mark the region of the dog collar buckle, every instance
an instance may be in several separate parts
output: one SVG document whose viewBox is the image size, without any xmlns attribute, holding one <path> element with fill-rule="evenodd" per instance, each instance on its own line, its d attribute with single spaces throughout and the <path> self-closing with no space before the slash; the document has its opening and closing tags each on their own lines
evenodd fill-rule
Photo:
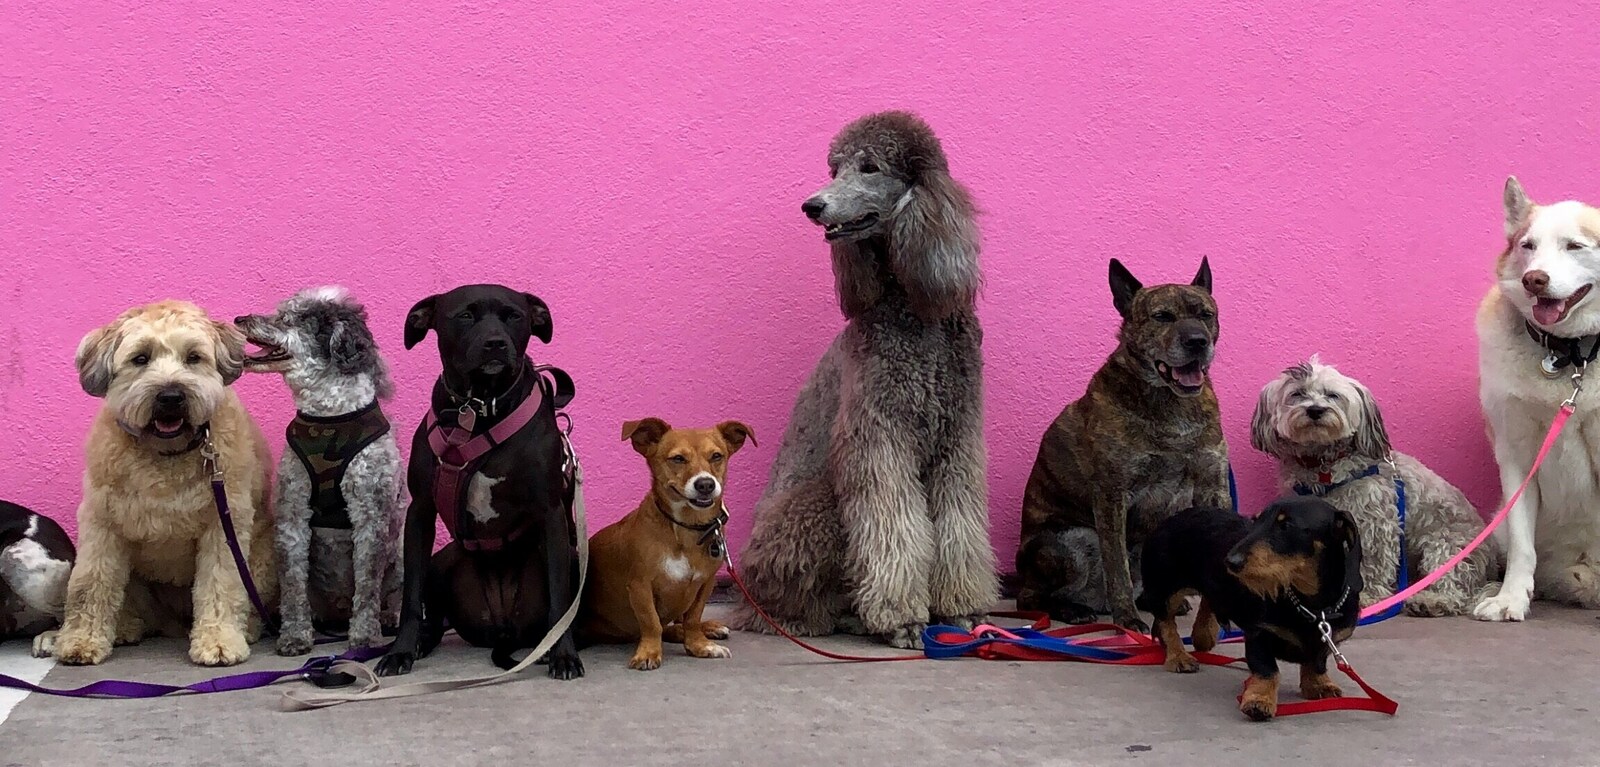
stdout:
<svg viewBox="0 0 1600 767">
<path fill-rule="evenodd" d="M 218 482 L 223 481 L 223 474 L 220 468 L 219 460 L 219 453 L 207 429 L 202 438 L 200 449 L 203 465 L 206 472 L 210 474 L 211 481 Z"/>
</svg>

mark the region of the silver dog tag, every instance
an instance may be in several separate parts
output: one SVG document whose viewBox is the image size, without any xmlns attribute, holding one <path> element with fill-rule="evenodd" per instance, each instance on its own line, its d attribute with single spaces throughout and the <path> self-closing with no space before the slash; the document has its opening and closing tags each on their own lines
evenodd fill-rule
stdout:
<svg viewBox="0 0 1600 767">
<path fill-rule="evenodd" d="M 1557 366 L 1557 358 L 1552 354 L 1547 354 L 1541 361 L 1540 365 L 1542 374 L 1548 379 L 1554 379 L 1561 376 L 1561 371 Z"/>
</svg>

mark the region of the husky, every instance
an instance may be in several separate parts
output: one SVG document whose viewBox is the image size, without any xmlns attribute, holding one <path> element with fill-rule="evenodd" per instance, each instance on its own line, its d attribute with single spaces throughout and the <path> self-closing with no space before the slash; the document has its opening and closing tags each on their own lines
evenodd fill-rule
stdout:
<svg viewBox="0 0 1600 767">
<path fill-rule="evenodd" d="M 1513 175 L 1504 187 L 1506 245 L 1496 264 L 1496 282 L 1480 306 L 1476 323 L 1480 346 L 1480 397 L 1506 498 L 1522 483 L 1562 402 L 1575 393 L 1575 383 L 1600 350 L 1600 296 L 1590 294 L 1600 278 L 1600 210 L 1575 200 L 1542 205 L 1533 202 Z M 1477 604 L 1473 615 L 1483 621 L 1522 621 L 1535 597 L 1600 609 L 1600 443 L 1593 438 L 1600 429 L 1600 407 L 1579 397 L 1579 408 L 1496 535 L 1507 556 L 1503 587 Z"/>
</svg>

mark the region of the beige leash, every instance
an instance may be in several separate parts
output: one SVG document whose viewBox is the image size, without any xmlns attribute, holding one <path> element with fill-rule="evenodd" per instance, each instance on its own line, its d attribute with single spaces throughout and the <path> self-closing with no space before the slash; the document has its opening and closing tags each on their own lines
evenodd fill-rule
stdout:
<svg viewBox="0 0 1600 767">
<path fill-rule="evenodd" d="M 583 472 L 573 451 L 572 454 L 574 492 L 573 511 L 576 528 L 579 575 L 575 597 L 568 609 L 547 634 L 519 664 L 512 668 L 496 674 L 474 678 L 413 683 L 384 688 L 378 677 L 364 664 L 346 660 L 335 662 L 329 671 L 353 676 L 362 687 L 354 692 L 313 691 L 305 689 L 289 689 L 284 691 L 280 700 L 280 708 L 285 711 L 302 711 L 330 707 L 349 702 L 403 698 L 493 685 L 507 681 L 534 664 L 553 646 L 572 624 L 577 614 L 586 580 L 589 550 L 583 489 Z"/>
</svg>

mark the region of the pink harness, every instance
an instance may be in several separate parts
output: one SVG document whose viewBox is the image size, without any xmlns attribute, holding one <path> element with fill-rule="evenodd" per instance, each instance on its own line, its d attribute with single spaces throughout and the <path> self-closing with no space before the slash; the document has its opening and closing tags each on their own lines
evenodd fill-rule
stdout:
<svg viewBox="0 0 1600 767">
<path fill-rule="evenodd" d="M 430 447 L 437 460 L 433 481 L 433 494 L 436 510 L 453 539 L 469 551 L 496 551 L 519 538 L 533 525 L 533 519 L 525 519 L 508 534 L 489 538 L 463 538 L 460 511 L 470 477 L 494 449 L 518 433 L 529 424 L 544 402 L 546 382 L 542 374 L 547 368 L 535 368 L 536 383 L 529 395 L 512 413 L 483 433 L 474 436 L 470 428 L 444 425 L 431 409 L 424 421 Z M 469 425 L 475 418 L 463 419 Z"/>
</svg>

